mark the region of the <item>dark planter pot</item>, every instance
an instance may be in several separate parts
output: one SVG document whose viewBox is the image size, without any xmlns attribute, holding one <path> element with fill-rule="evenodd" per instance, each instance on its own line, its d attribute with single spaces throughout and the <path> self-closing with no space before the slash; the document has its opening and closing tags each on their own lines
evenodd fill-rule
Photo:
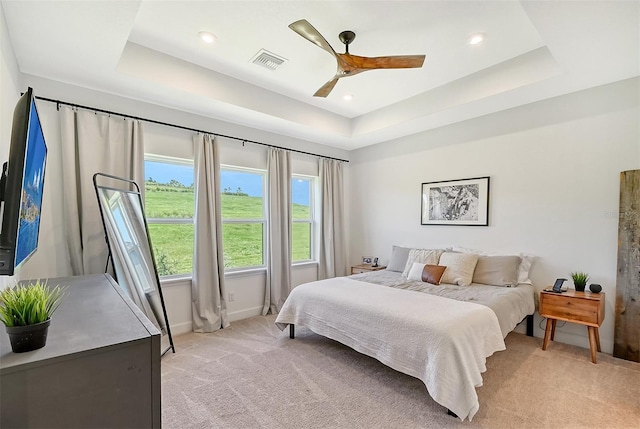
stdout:
<svg viewBox="0 0 640 429">
<path fill-rule="evenodd" d="M 578 291 L 585 291 L 585 289 L 586 285 L 578 285 L 574 284 L 575 290 Z"/>
<path fill-rule="evenodd" d="M 45 346 L 49 327 L 51 319 L 37 324 L 22 326 L 6 327 L 6 330 L 9 336 L 13 353 L 20 353 L 27 352 L 39 349 Z"/>
</svg>

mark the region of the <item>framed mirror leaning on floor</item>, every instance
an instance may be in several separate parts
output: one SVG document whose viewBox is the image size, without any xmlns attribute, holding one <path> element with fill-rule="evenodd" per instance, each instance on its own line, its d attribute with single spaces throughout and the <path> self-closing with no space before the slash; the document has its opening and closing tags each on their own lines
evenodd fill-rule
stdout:
<svg viewBox="0 0 640 429">
<path fill-rule="evenodd" d="M 161 356 L 170 350 L 175 352 L 156 264 L 150 239 L 139 186 L 134 181 L 102 173 L 97 173 L 92 177 L 97 197 L 109 252 L 107 264 L 111 261 L 116 281 L 127 295 L 162 333 Z"/>
</svg>

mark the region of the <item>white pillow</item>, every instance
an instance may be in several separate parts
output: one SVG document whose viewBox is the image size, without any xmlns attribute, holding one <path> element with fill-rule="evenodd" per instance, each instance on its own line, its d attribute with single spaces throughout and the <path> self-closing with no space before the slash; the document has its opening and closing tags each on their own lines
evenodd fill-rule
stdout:
<svg viewBox="0 0 640 429">
<path fill-rule="evenodd" d="M 486 252 L 479 250 L 455 246 L 451 249 L 455 252 L 471 253 L 483 256 L 519 256 L 521 260 L 518 270 L 518 284 L 533 284 L 529 278 L 529 275 L 532 265 L 535 260 L 535 256 L 522 253 L 494 253 Z"/>
<path fill-rule="evenodd" d="M 478 259 L 479 255 L 472 253 L 463 253 L 445 252 L 440 256 L 439 265 L 447 267 L 441 279 L 441 283 L 456 284 L 462 286 L 469 286 L 472 282 L 473 275 Z"/>
<path fill-rule="evenodd" d="M 531 285 L 532 283 L 529 277 L 529 273 L 531 269 L 533 263 L 535 259 L 535 256 L 520 253 L 516 255 L 521 257 L 521 262 L 518 269 L 518 284 L 527 284 Z"/>
<path fill-rule="evenodd" d="M 424 268 L 426 264 L 425 264 L 414 262 L 412 265 L 411 269 L 409 271 L 407 278 L 409 280 L 422 281 L 422 275 Z"/>
<path fill-rule="evenodd" d="M 422 264 L 437 265 L 439 260 L 440 256 L 444 251 L 440 249 L 411 249 L 409 253 L 407 261 L 402 275 L 407 277 L 415 261 Z"/>
</svg>

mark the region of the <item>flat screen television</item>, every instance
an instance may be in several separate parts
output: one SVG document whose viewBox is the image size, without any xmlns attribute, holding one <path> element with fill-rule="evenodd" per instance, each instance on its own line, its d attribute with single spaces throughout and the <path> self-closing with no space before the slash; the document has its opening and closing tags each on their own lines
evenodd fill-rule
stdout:
<svg viewBox="0 0 640 429">
<path fill-rule="evenodd" d="M 17 102 L 14 112 L 8 162 L 4 162 L 0 185 L 0 199 L 3 203 L 2 220 L 0 235 L 0 275 L 13 275 L 16 268 L 25 262 L 37 249 L 39 232 L 47 149 L 35 102 L 33 91 L 30 87 Z"/>
</svg>

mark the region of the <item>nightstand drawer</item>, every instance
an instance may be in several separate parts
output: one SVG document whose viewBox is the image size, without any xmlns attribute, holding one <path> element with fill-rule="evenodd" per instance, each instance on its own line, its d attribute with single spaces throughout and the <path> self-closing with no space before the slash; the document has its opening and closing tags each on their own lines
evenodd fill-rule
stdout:
<svg viewBox="0 0 640 429">
<path fill-rule="evenodd" d="M 598 326 L 602 323 L 603 313 L 600 309 L 603 301 L 592 299 L 581 299 L 574 296 L 558 294 L 545 293 L 541 295 L 540 310 L 541 316 L 562 320 L 577 322 Z"/>
<path fill-rule="evenodd" d="M 377 271 L 386 269 L 386 266 L 375 266 L 368 264 L 361 264 L 359 265 L 351 266 L 351 275 L 356 274 L 365 273 L 373 271 Z"/>
</svg>

